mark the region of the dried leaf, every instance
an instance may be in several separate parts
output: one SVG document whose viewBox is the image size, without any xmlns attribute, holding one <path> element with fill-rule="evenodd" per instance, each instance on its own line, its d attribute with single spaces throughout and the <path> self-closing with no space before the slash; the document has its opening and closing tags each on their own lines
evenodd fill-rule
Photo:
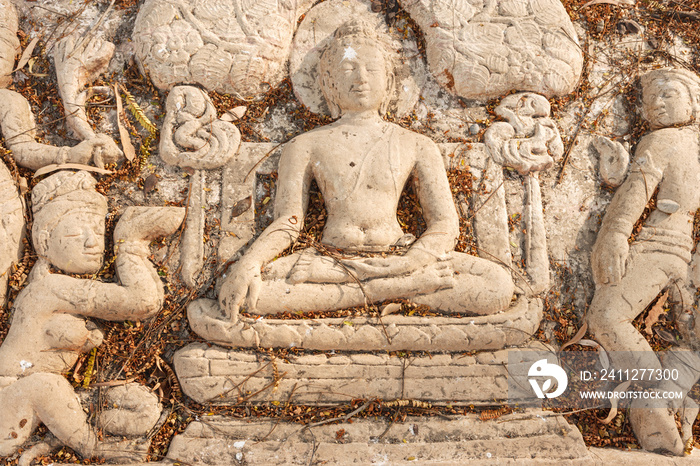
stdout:
<svg viewBox="0 0 700 466">
<path fill-rule="evenodd" d="M 611 407 L 610 411 L 608 415 L 605 419 L 601 420 L 602 423 L 608 425 L 616 416 L 618 411 L 617 408 L 619 397 L 614 396 L 610 399 Z M 629 380 L 619 385 L 613 391 L 619 393 L 627 390 L 627 389 L 631 384 L 633 380 Z"/>
<path fill-rule="evenodd" d="M 251 207 L 252 203 L 252 196 L 250 196 L 238 201 L 233 207 L 231 217 L 232 219 L 237 217 L 241 215 L 247 211 Z"/>
<path fill-rule="evenodd" d="M 399 312 L 401 308 L 401 304 L 397 303 L 390 303 L 383 307 L 381 311 L 381 315 L 382 317 Z"/>
<path fill-rule="evenodd" d="M 14 71 L 21 69 L 27 64 L 32 56 L 33 51 L 39 41 L 39 37 L 35 37 L 37 38 L 32 39 L 23 52 L 16 67 Z"/>
<path fill-rule="evenodd" d="M 598 343 L 592 340 L 587 339 L 583 339 L 578 342 L 579 345 L 589 347 L 596 348 L 599 356 L 599 360 L 603 368 L 607 370 L 610 366 L 609 359 L 607 353 L 603 347 Z"/>
<path fill-rule="evenodd" d="M 234 122 L 241 119 L 245 114 L 247 110 L 247 106 L 238 106 L 228 110 L 222 115 L 221 119 L 230 122 Z"/>
<path fill-rule="evenodd" d="M 72 169 L 89 171 L 102 174 L 112 174 L 113 171 L 97 167 L 74 163 L 66 163 L 64 164 L 51 164 L 41 168 L 37 170 L 34 174 L 34 178 L 59 170 L 64 169 Z"/>
<path fill-rule="evenodd" d="M 144 186 L 143 191 L 147 194 L 155 190 L 158 180 L 157 176 L 155 174 L 151 174 L 146 178 L 144 182 Z"/>
<path fill-rule="evenodd" d="M 652 326 L 658 322 L 660 316 L 665 313 L 664 305 L 666 302 L 669 295 L 669 290 L 666 290 L 659 298 L 654 306 L 649 310 L 648 315 L 644 322 L 644 330 L 647 335 L 653 335 Z"/>
<path fill-rule="evenodd" d="M 45 77 L 49 76 L 48 74 L 44 73 L 34 73 L 33 71 L 33 67 L 36 61 L 36 57 L 32 57 L 28 62 L 29 66 L 28 69 L 28 73 L 33 76 L 38 77 Z"/>
<path fill-rule="evenodd" d="M 566 347 L 576 344 L 581 341 L 581 340 L 585 334 L 588 326 L 586 322 L 584 322 L 580 329 L 578 331 L 571 340 L 570 340 L 560 347 L 559 352 L 563 351 Z"/>
<path fill-rule="evenodd" d="M 126 128 L 122 122 L 123 109 L 122 102 L 117 84 L 114 84 L 114 89 L 117 107 L 117 124 L 124 154 L 127 160 L 132 161 L 136 156 L 135 148 L 131 142 L 129 134 Z"/>
<path fill-rule="evenodd" d="M 662 340 L 672 343 L 676 343 L 676 338 L 674 334 L 664 329 L 660 328 L 655 328 L 654 331 Z"/>
<path fill-rule="evenodd" d="M 581 9 L 598 4 L 608 4 L 616 6 L 634 6 L 637 0 L 592 0 L 581 6 Z"/>
<path fill-rule="evenodd" d="M 22 195 L 26 194 L 29 190 L 27 179 L 23 177 L 19 177 L 19 183 L 20 194 Z"/>
</svg>

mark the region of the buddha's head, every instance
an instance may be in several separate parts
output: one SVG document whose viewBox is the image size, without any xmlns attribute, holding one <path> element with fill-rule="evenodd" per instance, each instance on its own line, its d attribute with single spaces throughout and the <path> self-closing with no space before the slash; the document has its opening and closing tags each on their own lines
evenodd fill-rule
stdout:
<svg viewBox="0 0 700 466">
<path fill-rule="evenodd" d="M 345 113 L 375 110 L 381 114 L 385 114 L 394 92 L 394 69 L 397 55 L 391 46 L 391 39 L 385 34 L 378 31 L 362 20 L 354 20 L 345 23 L 336 30 L 332 39 L 323 52 L 319 64 L 320 85 L 332 117 L 336 118 Z"/>
<path fill-rule="evenodd" d="M 650 123 L 652 129 L 656 129 L 687 124 L 696 119 L 700 110 L 700 78 L 694 73 L 681 69 L 659 69 L 647 73 L 641 77 L 642 93 L 642 117 Z"/>
<path fill-rule="evenodd" d="M 95 190 L 96 180 L 85 171 L 79 172 L 59 172 L 39 182 L 32 191 L 32 205 L 34 220 L 32 231 L 34 246 L 39 258 L 66 272 L 82 274 L 98 272 L 102 266 L 105 247 L 105 218 L 108 211 L 106 198 Z"/>
</svg>

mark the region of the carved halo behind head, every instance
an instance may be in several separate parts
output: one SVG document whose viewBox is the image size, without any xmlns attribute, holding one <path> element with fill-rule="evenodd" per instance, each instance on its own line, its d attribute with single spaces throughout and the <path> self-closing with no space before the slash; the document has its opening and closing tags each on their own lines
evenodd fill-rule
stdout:
<svg viewBox="0 0 700 466">
<path fill-rule="evenodd" d="M 392 39 L 385 33 L 379 31 L 368 23 L 360 19 L 347 21 L 335 31 L 333 38 L 322 52 L 319 63 L 319 85 L 331 114 L 332 118 L 339 118 L 341 110 L 336 102 L 337 98 L 336 88 L 334 84 L 332 71 L 337 65 L 344 53 L 345 48 L 351 42 L 362 42 L 377 48 L 381 53 L 386 63 L 387 75 L 386 96 L 379 110 L 381 115 L 385 115 L 393 98 L 395 98 L 394 73 L 398 59 L 396 51 L 392 46 Z"/>
</svg>

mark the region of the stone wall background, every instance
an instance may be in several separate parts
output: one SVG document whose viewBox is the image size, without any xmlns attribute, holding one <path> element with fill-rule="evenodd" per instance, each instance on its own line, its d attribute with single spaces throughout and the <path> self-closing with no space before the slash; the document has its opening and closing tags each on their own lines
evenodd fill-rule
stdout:
<svg viewBox="0 0 700 466">
<path fill-rule="evenodd" d="M 565 146 L 565 157 L 541 177 L 553 285 L 545 297 L 545 316 L 537 337 L 555 347 L 574 337 L 593 291 L 588 257 L 601 219 L 614 190 L 603 185 L 598 171 L 599 155 L 589 145 L 596 135 L 610 136 L 632 149 L 644 129 L 636 109 L 636 76 L 653 67 L 677 65 L 700 71 L 700 2 L 609 1 L 591 2 L 569 0 L 562 2 L 573 23 L 583 51 L 583 78 L 569 96 L 550 100 Z M 164 455 L 170 438 L 194 418 L 208 414 L 209 409 L 182 398 L 171 364 L 174 351 L 197 338 L 189 330 L 184 306 L 194 297 L 215 297 L 214 281 L 224 264 L 217 263 L 219 207 L 221 196 L 221 171 L 209 172 L 206 185 L 205 268 L 199 289 L 189 290 L 177 276 L 177 244 L 152 244 L 152 253 L 169 288 L 165 307 L 152 322 L 104 323 L 107 338 L 96 354 L 94 368 L 87 373 L 89 354 L 83 356 L 69 377 L 77 386 L 89 377 L 93 384 L 119 377 L 133 378 L 156 391 L 166 407 L 167 419 L 154 441 L 153 459 Z M 28 65 L 15 73 L 12 88 L 30 100 L 43 141 L 57 145 L 75 145 L 64 124 L 51 54 L 56 39 L 73 30 L 94 30 L 98 35 L 115 43 L 118 49 L 102 84 L 122 83 L 150 120 L 160 127 L 164 112 L 165 94 L 155 88 L 136 65 L 131 34 L 140 3 L 133 0 L 79 2 L 64 0 L 16 1 L 21 17 L 19 36 L 23 50 L 34 37 L 41 38 Z M 164 164 L 157 154 L 157 142 L 146 146 L 148 132 L 130 115 L 132 141 L 142 157 L 123 167 L 116 176 L 102 177 L 100 185 L 109 199 L 113 220 L 129 205 L 185 205 L 191 172 Z M 465 100 L 444 90 L 435 78 L 426 73 L 419 102 L 405 117 L 388 116 L 390 120 L 441 142 L 477 143 L 495 117 L 492 111 L 498 99 L 487 101 Z M 219 114 L 243 104 L 248 110 L 237 123 L 244 141 L 281 143 L 330 119 L 312 113 L 295 98 L 289 79 L 284 79 L 259 100 L 249 101 L 221 93 L 210 93 Z M 314 409 L 284 404 L 216 408 L 217 413 L 245 416 L 272 415 L 295 421 L 322 419 L 353 410 L 354 406 Z M 596 423 L 594 413 L 582 413 L 573 418 L 590 444 L 623 446 L 636 443 L 623 416 L 608 426 Z M 511 243 L 517 260 L 523 180 L 516 172 L 506 171 L 506 191 L 512 227 Z M 394 26 L 424 58 L 425 34 L 405 11 L 388 1 L 397 21 Z M 118 139 L 114 102 L 96 99 L 89 113 L 96 128 Z M 661 323 L 660 331 L 651 337 L 656 348 L 667 347 L 673 338 L 672 326 Z M 264 212 L 272 191 L 263 182 L 255 200 L 256 209 Z M 5 337 L 11 316 L 11 310 L 0 310 L 0 342 Z M 10 282 L 14 289 L 10 302 L 24 283 L 21 270 Z M 27 169 L 17 169 L 19 175 L 27 178 L 30 189 L 35 182 Z M 34 259 L 30 250 L 21 266 L 28 271 Z M 367 411 L 366 415 L 388 414 L 390 410 L 377 407 Z M 66 461 L 72 457 L 69 451 L 61 451 L 52 459 Z M 108 266 L 100 275 L 100 279 L 112 279 L 115 272 Z M 283 358 L 288 351 L 267 352 L 270 357 Z M 4 160 L 12 167 L 7 151 L 0 149 Z"/>
</svg>

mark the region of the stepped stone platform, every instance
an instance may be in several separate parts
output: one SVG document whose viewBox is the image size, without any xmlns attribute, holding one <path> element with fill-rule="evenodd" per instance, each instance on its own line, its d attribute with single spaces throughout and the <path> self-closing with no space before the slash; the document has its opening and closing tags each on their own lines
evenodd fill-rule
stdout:
<svg viewBox="0 0 700 466">
<path fill-rule="evenodd" d="M 408 418 L 404 423 L 392 423 L 384 419 L 363 419 L 308 428 L 271 419 L 261 419 L 250 422 L 215 417 L 193 423 L 171 443 L 168 459 L 184 463 L 216 465 L 233 464 L 464 464 L 520 464 L 524 463 L 584 465 L 591 464 L 592 459 L 578 430 L 566 422 L 563 417 L 542 412 L 530 412 L 503 416 L 497 420 L 481 421 L 476 415 L 444 418 Z"/>
<path fill-rule="evenodd" d="M 387 354 L 315 354 L 290 357 L 285 361 L 279 359 L 271 360 L 264 355 L 197 343 L 179 350 L 174 357 L 175 369 L 184 393 L 200 403 L 229 404 L 243 400 L 252 402 L 281 401 L 286 402 L 292 399 L 294 403 L 313 404 L 344 403 L 356 398 L 406 399 L 425 400 L 435 404 L 492 405 L 495 401 L 508 399 L 508 371 L 520 371 L 524 373 L 534 361 L 508 365 L 508 350 L 478 353 L 474 355 L 456 354 L 440 354 L 408 358 L 392 357 Z M 542 345 L 534 343 L 528 349 L 543 349 Z"/>
</svg>

